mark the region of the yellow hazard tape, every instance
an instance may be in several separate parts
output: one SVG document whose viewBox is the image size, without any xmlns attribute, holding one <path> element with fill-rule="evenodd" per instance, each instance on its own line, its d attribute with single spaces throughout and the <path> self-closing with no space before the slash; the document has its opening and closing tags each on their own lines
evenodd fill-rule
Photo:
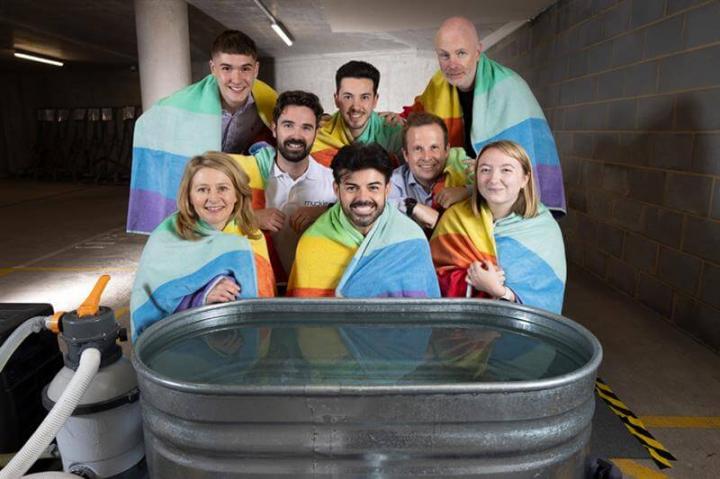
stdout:
<svg viewBox="0 0 720 479">
<path fill-rule="evenodd" d="M 606 402 L 612 412 L 616 414 L 621 420 L 630 434 L 634 436 L 648 451 L 650 456 L 660 469 L 669 468 L 673 467 L 670 461 L 675 461 L 676 459 L 647 429 L 646 425 L 625 405 L 606 383 L 599 378 L 596 379 L 596 392 L 601 399 Z"/>
<path fill-rule="evenodd" d="M 609 386 L 604 383 L 600 382 L 600 380 L 598 379 L 595 384 L 596 388 L 607 392 L 613 394 L 612 391 Z"/>
<path fill-rule="evenodd" d="M 621 459 L 613 458 L 612 461 L 622 472 L 624 477 L 631 479 L 666 479 L 669 477 L 664 474 L 653 470 L 629 459 Z"/>
</svg>

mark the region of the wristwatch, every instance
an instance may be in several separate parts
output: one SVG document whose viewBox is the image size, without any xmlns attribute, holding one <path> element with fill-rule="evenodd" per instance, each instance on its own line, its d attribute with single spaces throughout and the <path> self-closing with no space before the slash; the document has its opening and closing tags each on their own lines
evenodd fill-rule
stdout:
<svg viewBox="0 0 720 479">
<path fill-rule="evenodd" d="M 412 214 L 414 209 L 417 204 L 417 200 L 415 198 L 407 197 L 409 198 L 405 198 L 404 202 L 406 211 L 406 215 L 411 218 L 412 218 Z"/>
</svg>

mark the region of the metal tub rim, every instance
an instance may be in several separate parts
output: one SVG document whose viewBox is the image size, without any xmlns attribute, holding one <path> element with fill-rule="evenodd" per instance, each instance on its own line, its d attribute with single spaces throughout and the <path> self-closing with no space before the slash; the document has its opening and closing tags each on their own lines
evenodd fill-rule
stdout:
<svg viewBox="0 0 720 479">
<path fill-rule="evenodd" d="M 432 299 L 379 298 L 367 299 L 357 299 L 274 298 L 270 299 L 249 299 L 200 307 L 169 316 L 147 328 L 134 345 L 133 364 L 140 380 L 147 380 L 165 388 L 184 393 L 217 396 L 336 396 L 418 394 L 476 394 L 526 392 L 559 388 L 572 385 L 586 377 L 594 378 L 603 356 L 602 348 L 598 340 L 588 329 L 572 320 L 548 311 L 503 301 L 452 298 Z M 204 322 L 217 325 L 223 324 L 227 309 L 244 309 L 250 312 L 298 312 L 319 306 L 324 313 L 353 311 L 353 305 L 367 312 L 391 312 L 401 313 L 424 312 L 468 313 L 470 309 L 506 317 L 509 310 L 513 311 L 512 319 L 524 321 L 525 330 L 539 329 L 542 325 L 549 329 L 549 325 L 560 327 L 556 337 L 565 338 L 572 336 L 583 339 L 587 349 L 592 351 L 589 360 L 575 371 L 551 378 L 511 382 L 461 383 L 441 385 L 370 385 L 366 386 L 324 385 L 225 385 L 179 381 L 158 373 L 147 366 L 140 356 L 145 348 L 151 347 L 158 341 L 157 336 L 179 335 L 191 325 Z M 264 324 L 271 324 L 272 320 L 264 320 Z M 408 320 L 397 323 L 414 323 Z"/>
</svg>

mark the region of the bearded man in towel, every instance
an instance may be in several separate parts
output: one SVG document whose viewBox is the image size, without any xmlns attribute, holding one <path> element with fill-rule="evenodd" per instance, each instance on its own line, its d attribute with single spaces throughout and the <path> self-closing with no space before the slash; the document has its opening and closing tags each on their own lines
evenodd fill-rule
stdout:
<svg viewBox="0 0 720 479">
<path fill-rule="evenodd" d="M 276 279 L 280 283 L 285 283 L 294 260 L 296 248 L 300 236 L 315 219 L 328 209 L 328 205 L 337 201 L 333 188 L 333 172 L 315 160 L 310 152 L 323 111 L 317 96 L 311 93 L 302 91 L 285 91 L 278 97 L 273 114 L 272 130 L 277 142 L 277 149 L 270 147 L 260 148 L 253 156 L 232 155 L 248 175 L 253 197 L 253 207 L 260 229 L 267 234 L 271 260 Z"/>
<path fill-rule="evenodd" d="M 128 232 L 150 233 L 159 223 L 176 210 L 176 194 L 185 165 L 190 158 L 205 151 L 221 151 L 229 153 L 248 153 L 252 145 L 273 142 L 270 125 L 277 94 L 272 88 L 257 79 L 259 68 L 257 49 L 253 40 L 240 31 L 228 30 L 219 35 L 213 43 L 209 65 L 212 73 L 203 79 L 157 102 L 138 119 L 134 133 L 131 185 L 127 227 Z"/>
<path fill-rule="evenodd" d="M 489 59 L 483 52 L 475 26 L 467 19 L 460 17 L 452 17 L 443 22 L 435 37 L 435 47 L 440 69 L 430 80 L 425 90 L 405 112 L 424 111 L 441 116 L 448 126 L 450 147 L 464 147 L 468 156 L 475 158 L 484 145 L 500 140 L 510 140 L 519 144 L 525 149 L 532 160 L 542 202 L 557 215 L 563 215 L 566 210 L 562 173 L 555 142 L 542 110 L 525 81 L 513 71 Z"/>
<path fill-rule="evenodd" d="M 380 145 L 354 143 L 339 150 L 332 163 L 334 181 L 333 186 L 339 201 L 313 223 L 300 238 L 288 287 L 288 296 L 317 297 L 438 297 L 439 290 L 430 255 L 428 244 L 420 227 L 395 207 L 386 205 L 392 171 L 389 155 Z"/>
</svg>

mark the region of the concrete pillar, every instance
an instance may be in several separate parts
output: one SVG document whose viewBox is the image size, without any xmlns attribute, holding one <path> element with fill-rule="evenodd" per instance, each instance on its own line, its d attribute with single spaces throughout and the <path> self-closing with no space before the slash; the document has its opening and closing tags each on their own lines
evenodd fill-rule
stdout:
<svg viewBox="0 0 720 479">
<path fill-rule="evenodd" d="M 149 109 L 152 104 L 191 83 L 191 71 L 188 14 L 187 3 L 183 0 L 134 0 L 142 101 L 143 110 Z"/>
</svg>

